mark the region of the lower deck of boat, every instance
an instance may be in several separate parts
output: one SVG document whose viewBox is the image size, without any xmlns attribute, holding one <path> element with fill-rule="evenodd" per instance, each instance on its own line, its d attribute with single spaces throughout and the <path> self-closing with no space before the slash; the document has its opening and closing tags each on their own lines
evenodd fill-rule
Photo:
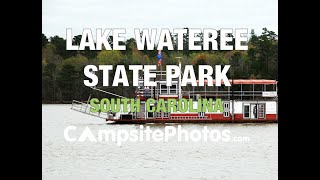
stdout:
<svg viewBox="0 0 320 180">
<path fill-rule="evenodd" d="M 137 124 L 156 123 L 275 123 L 279 122 L 277 120 L 257 119 L 247 119 L 227 120 L 222 120 L 202 119 L 158 119 L 116 119 L 118 120 L 112 119 L 106 119 L 106 121 L 117 124 Z"/>
</svg>

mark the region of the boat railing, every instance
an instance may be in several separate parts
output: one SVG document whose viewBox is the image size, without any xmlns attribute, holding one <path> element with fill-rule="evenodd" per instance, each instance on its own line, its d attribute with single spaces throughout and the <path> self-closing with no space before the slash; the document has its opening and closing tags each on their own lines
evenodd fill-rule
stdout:
<svg viewBox="0 0 320 180">
<path fill-rule="evenodd" d="M 204 98 L 218 98 L 240 100 L 269 100 L 273 100 L 277 99 L 277 95 L 276 97 L 264 97 L 262 93 L 267 91 L 215 91 L 182 91 L 181 93 L 185 98 L 185 95 L 189 95 L 189 97 L 193 99 Z M 164 95 L 178 95 L 178 92 L 174 91 L 168 92 L 170 91 L 162 91 L 162 93 L 160 89 L 150 89 L 146 90 L 143 89 L 136 91 L 137 96 L 142 96 L 146 98 L 159 98 L 159 96 Z"/>
<path fill-rule="evenodd" d="M 199 120 L 208 119 L 208 116 L 170 116 L 169 119 L 176 120 L 188 119 L 192 119 Z"/>
<path fill-rule="evenodd" d="M 79 101 L 74 100 L 72 101 L 72 105 L 71 109 L 82 113 L 96 117 L 102 118 L 105 119 L 112 119 L 112 115 L 110 113 L 100 112 L 91 112 L 90 109 L 92 106 L 88 103 L 81 102 Z"/>
<path fill-rule="evenodd" d="M 188 92 L 183 92 L 191 95 L 189 96 L 194 99 L 203 98 L 221 98 L 225 99 L 244 100 L 256 100 L 261 99 L 266 100 L 275 99 L 278 97 L 264 97 L 262 93 L 267 91 L 225 91 L 186 91 Z"/>
</svg>

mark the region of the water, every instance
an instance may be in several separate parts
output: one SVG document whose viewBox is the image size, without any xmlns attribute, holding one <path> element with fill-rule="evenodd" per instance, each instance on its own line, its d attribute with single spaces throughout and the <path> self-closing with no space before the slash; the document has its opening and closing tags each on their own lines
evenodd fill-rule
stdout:
<svg viewBox="0 0 320 180">
<path fill-rule="evenodd" d="M 179 142 L 175 139 L 171 139 L 167 142 L 125 142 L 122 146 L 118 146 L 115 142 L 110 141 L 96 142 L 68 142 L 64 137 L 64 129 L 70 125 L 77 126 L 76 130 L 70 132 L 70 137 L 79 137 L 83 130 L 87 127 L 94 133 L 104 129 L 110 130 L 127 129 L 139 129 L 139 125 L 112 125 L 108 124 L 102 119 L 93 117 L 74 111 L 70 109 L 71 105 L 42 105 L 42 133 L 43 137 L 42 143 L 43 179 L 68 179 L 72 180 L 85 179 L 246 179 L 258 180 L 261 179 L 278 179 L 278 124 L 183 124 L 182 127 L 189 130 L 196 129 L 202 130 L 205 125 L 210 129 L 229 129 L 232 136 L 250 137 L 250 141 L 240 142 Z M 147 124 L 152 129 L 164 129 L 165 125 L 155 124 Z M 177 126 L 177 124 L 171 124 L 170 125 Z"/>
</svg>

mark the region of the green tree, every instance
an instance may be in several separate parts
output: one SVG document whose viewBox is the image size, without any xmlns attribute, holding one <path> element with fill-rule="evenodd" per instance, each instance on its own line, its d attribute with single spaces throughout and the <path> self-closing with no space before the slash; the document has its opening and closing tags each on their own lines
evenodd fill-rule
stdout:
<svg viewBox="0 0 320 180">
<path fill-rule="evenodd" d="M 42 77 L 42 92 L 43 98 L 44 100 L 48 100 L 52 101 L 56 100 L 56 89 L 57 91 L 56 82 L 56 75 L 57 69 L 55 64 L 51 63 L 44 65 L 44 69 Z"/>
<path fill-rule="evenodd" d="M 47 62 L 48 63 L 52 63 L 56 64 L 56 65 L 61 63 L 63 59 L 60 55 L 56 53 L 56 48 L 54 44 L 48 43 L 50 44 L 48 44 L 42 48 L 42 60 Z"/>
<path fill-rule="evenodd" d="M 66 65 L 63 65 L 57 80 L 58 85 L 61 90 L 62 94 L 62 99 L 66 101 L 70 101 L 74 99 L 74 97 L 76 97 L 78 93 L 77 94 L 78 87 L 75 85 L 79 84 L 76 82 L 79 81 L 78 72 L 77 72 L 75 67 L 69 64 L 64 64 Z"/>
<path fill-rule="evenodd" d="M 230 60 L 230 65 L 231 65 L 230 69 L 232 78 L 239 78 L 241 77 L 242 67 L 241 69 L 242 54 L 238 51 L 236 52 L 232 55 L 232 56 Z"/>
<path fill-rule="evenodd" d="M 189 28 L 186 27 L 182 29 L 187 29 L 187 33 L 183 35 L 183 54 L 187 56 L 190 54 L 189 49 Z"/>
<path fill-rule="evenodd" d="M 55 37 L 50 37 L 50 43 L 54 45 L 56 48 L 56 53 L 60 55 L 61 57 L 66 58 L 70 57 L 76 54 L 76 51 L 67 51 L 66 48 L 66 40 L 58 36 L 53 36 Z"/>
<path fill-rule="evenodd" d="M 42 33 L 42 47 L 44 47 L 48 44 L 48 40 L 46 36 Z"/>
<path fill-rule="evenodd" d="M 119 51 L 117 50 L 111 50 L 113 51 L 107 50 L 103 50 L 98 54 L 97 58 L 98 62 L 98 64 L 107 64 L 114 65 L 125 59 L 124 55 Z"/>
<path fill-rule="evenodd" d="M 133 49 L 137 47 L 136 44 L 136 40 L 133 38 L 131 38 L 126 41 L 126 46 L 125 55 L 129 58 L 131 57 Z"/>
<path fill-rule="evenodd" d="M 81 42 L 82 36 L 83 35 L 77 35 L 76 37 L 75 35 L 72 41 L 73 45 L 78 45 L 79 46 Z"/>
<path fill-rule="evenodd" d="M 253 39 L 250 43 L 254 46 L 252 48 L 248 50 L 248 54 L 251 59 L 254 71 L 253 73 L 256 74 L 260 74 L 262 77 L 267 78 L 276 78 L 277 75 L 269 73 L 272 72 L 277 72 L 277 68 L 278 60 L 277 55 L 278 51 L 278 44 L 276 40 L 275 41 L 276 34 L 272 31 L 267 30 L 267 28 L 263 28 L 263 32 L 262 35 L 261 35 L 256 38 L 253 35 Z"/>
<path fill-rule="evenodd" d="M 199 79 L 199 65 L 207 65 L 208 57 L 207 58 L 206 54 L 200 54 L 200 56 L 199 54 L 195 60 L 194 65 L 194 71 L 197 79 Z"/>
<path fill-rule="evenodd" d="M 63 61 L 63 65 L 64 65 L 68 64 L 73 66 L 75 67 L 77 71 L 81 71 L 81 70 L 83 66 L 88 64 L 88 58 L 80 54 L 75 55 L 77 56 L 73 56 L 69 58 L 67 58 L 67 59 Z"/>
<path fill-rule="evenodd" d="M 66 40 L 56 35 L 57 36 L 51 37 L 50 38 L 50 43 L 54 45 L 57 48 L 55 49 L 57 54 L 58 54 L 64 58 L 66 57 Z"/>
</svg>

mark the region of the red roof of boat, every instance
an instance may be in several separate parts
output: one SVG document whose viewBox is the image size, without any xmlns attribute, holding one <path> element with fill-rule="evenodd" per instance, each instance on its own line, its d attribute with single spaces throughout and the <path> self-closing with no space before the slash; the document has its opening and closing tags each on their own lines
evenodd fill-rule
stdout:
<svg viewBox="0 0 320 180">
<path fill-rule="evenodd" d="M 265 85 L 270 84 L 277 84 L 277 81 L 275 80 L 259 79 L 234 79 L 233 82 L 233 84 L 267 84 Z M 232 84 L 232 80 L 229 79 L 230 84 Z M 213 79 L 213 84 L 215 84 L 215 79 Z M 206 83 L 204 84 L 207 84 L 207 80 L 203 81 Z M 222 84 L 225 84 L 223 83 L 225 82 L 221 81 Z M 200 80 L 197 80 L 197 84 L 199 81 Z"/>
</svg>

